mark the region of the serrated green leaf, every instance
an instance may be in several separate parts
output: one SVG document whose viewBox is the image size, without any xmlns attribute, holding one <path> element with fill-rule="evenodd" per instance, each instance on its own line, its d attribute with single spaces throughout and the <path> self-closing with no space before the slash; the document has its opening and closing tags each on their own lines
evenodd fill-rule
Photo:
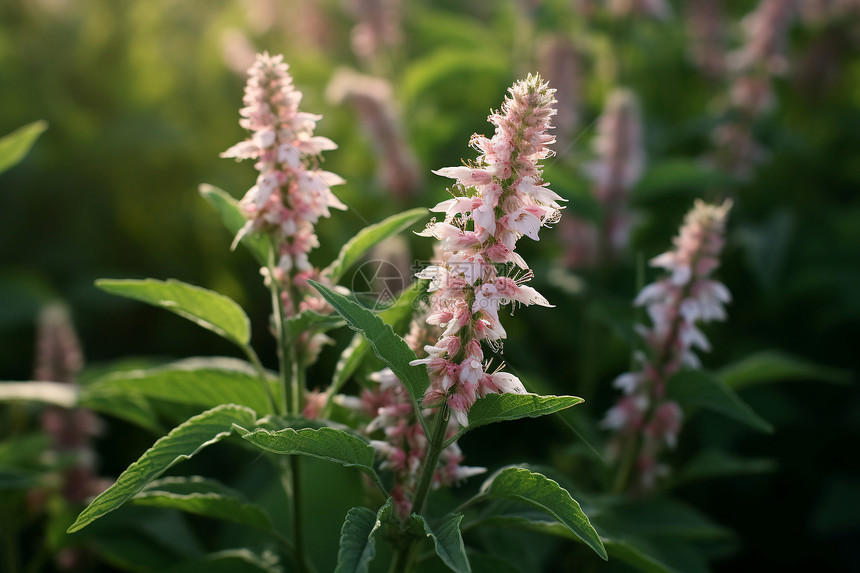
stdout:
<svg viewBox="0 0 860 573">
<path fill-rule="evenodd" d="M 267 531 L 272 529 L 271 519 L 263 508 L 246 500 L 240 493 L 216 481 L 198 476 L 189 477 L 170 477 L 152 481 L 131 499 L 137 505 L 175 509 L 199 515 L 243 524 Z"/>
<path fill-rule="evenodd" d="M 416 281 L 403 291 L 393 305 L 377 314 L 383 322 L 391 326 L 396 335 L 402 336 L 408 329 L 415 309 L 419 305 L 419 300 L 426 292 L 428 281 Z M 359 366 L 372 346 L 361 333 L 357 333 L 342 353 L 336 365 L 330 392 L 332 396 L 337 393 Z"/>
<path fill-rule="evenodd" d="M 201 184 L 198 189 L 201 195 L 218 213 L 222 221 L 233 238 L 245 224 L 247 220 L 239 209 L 237 200 L 223 190 L 208 184 Z M 262 266 L 266 266 L 270 247 L 266 238 L 258 234 L 251 233 L 242 238 L 241 243 L 247 248 L 258 263 Z"/>
<path fill-rule="evenodd" d="M 5 381 L 0 383 L 0 401 L 6 402 L 19 401 L 37 402 L 45 404 L 67 408 L 71 408 L 77 406 L 79 395 L 79 388 L 75 385 L 57 382 L 30 381 L 22 382 Z"/>
<path fill-rule="evenodd" d="M 48 124 L 43 120 L 39 120 L 26 125 L 0 138 L 0 173 L 4 172 L 18 163 L 24 158 L 40 135 L 47 130 Z"/>
<path fill-rule="evenodd" d="M 74 524 L 67 529 L 69 533 L 77 531 L 99 518 L 119 507 L 144 488 L 148 483 L 157 478 L 173 465 L 192 457 L 204 448 L 219 441 L 231 433 L 234 425 L 252 425 L 256 419 L 255 413 L 249 408 L 237 405 L 228 404 L 218 406 L 191 418 L 160 439 L 120 475 L 116 482 L 100 495 L 81 512 Z"/>
<path fill-rule="evenodd" d="M 120 394 L 113 391 L 103 392 L 88 386 L 82 389 L 80 400 L 80 406 L 91 410 L 127 421 L 160 435 L 164 434 L 166 430 L 161 423 L 157 414 L 150 403 L 139 393 L 130 391 Z"/>
<path fill-rule="evenodd" d="M 773 351 L 765 351 L 757 353 L 723 368 L 717 374 L 719 380 L 727 387 L 736 390 L 749 386 L 765 383 L 778 382 L 793 380 L 813 380 L 837 383 L 846 383 L 850 381 L 849 373 L 832 368 L 826 367 L 779 352 Z"/>
<path fill-rule="evenodd" d="M 251 407 L 261 416 L 272 413 L 272 407 L 258 372 L 248 362 L 228 357 L 188 358 L 168 365 L 144 370 L 126 371 L 107 375 L 96 380 L 84 389 L 84 397 L 92 394 L 121 395 L 130 391 L 150 398 L 209 408 L 224 403 L 231 403 Z M 270 384 L 272 390 L 276 392 L 276 385 Z"/>
<path fill-rule="evenodd" d="M 241 347 L 246 347 L 250 339 L 250 322 L 242 307 L 228 297 L 213 291 L 172 279 L 162 281 L 154 279 L 136 280 L 117 280 L 101 279 L 96 281 L 95 285 L 110 293 L 137 300 L 166 309 L 203 327 L 235 343 Z"/>
<path fill-rule="evenodd" d="M 247 430 L 238 423 L 236 429 L 241 437 L 260 448 L 273 453 L 285 455 L 305 455 L 340 464 L 346 467 L 354 467 L 367 474 L 381 487 L 381 482 L 373 467 L 376 452 L 367 441 L 345 431 L 328 427 L 316 429 L 306 428 L 298 430 L 291 428 L 274 431 L 266 429 Z"/>
<path fill-rule="evenodd" d="M 330 278 L 332 284 L 337 284 L 343 274 L 371 248 L 388 237 L 399 233 L 428 215 L 429 211 L 424 208 L 416 208 L 389 217 L 375 224 L 370 225 L 361 230 L 341 248 L 338 256 L 322 273 Z"/>
<path fill-rule="evenodd" d="M 551 414 L 584 402 L 582 398 L 571 396 L 544 396 L 533 394 L 519 394 L 506 393 L 502 394 L 490 394 L 477 400 L 468 412 L 469 426 L 461 427 L 455 435 L 446 440 L 443 447 L 447 447 L 465 433 L 478 427 L 497 422 L 514 420 L 528 417 L 533 418 Z"/>
<path fill-rule="evenodd" d="M 605 548 L 598 534 L 576 500 L 556 482 L 539 473 L 522 468 L 510 467 L 498 471 L 488 478 L 481 487 L 480 491 L 482 495 L 492 498 L 512 500 L 526 504 L 551 516 L 566 527 L 575 535 L 590 547 L 604 560 L 608 558 Z"/>
<path fill-rule="evenodd" d="M 452 570 L 458 573 L 471 573 L 471 567 L 465 549 L 460 529 L 463 514 L 452 514 L 433 531 L 425 519 L 420 515 L 413 513 L 409 518 L 415 527 L 425 535 L 433 540 L 436 553 L 445 564 Z"/>
<path fill-rule="evenodd" d="M 375 541 L 375 534 L 381 526 L 383 515 L 391 509 L 393 499 L 389 498 L 384 505 L 376 512 L 364 507 L 353 507 L 348 512 L 341 533 L 337 567 L 334 573 L 366 573 L 370 563 L 376 555 Z"/>
<path fill-rule="evenodd" d="M 773 426 L 758 415 L 732 390 L 713 375 L 703 370 L 687 370 L 674 375 L 667 383 L 667 397 L 684 406 L 696 406 L 706 408 L 721 413 L 758 430 L 768 433 L 773 433 Z"/>
<path fill-rule="evenodd" d="M 402 382 L 406 388 L 416 411 L 420 411 L 420 402 L 429 383 L 426 367 L 410 366 L 409 362 L 418 358 L 401 337 L 394 333 L 393 329 L 370 311 L 314 281 L 308 281 L 333 307 L 346 321 L 349 327 L 363 334 L 373 348 L 376 354 Z M 427 436 L 429 434 L 423 416 L 417 416 Z"/>
</svg>

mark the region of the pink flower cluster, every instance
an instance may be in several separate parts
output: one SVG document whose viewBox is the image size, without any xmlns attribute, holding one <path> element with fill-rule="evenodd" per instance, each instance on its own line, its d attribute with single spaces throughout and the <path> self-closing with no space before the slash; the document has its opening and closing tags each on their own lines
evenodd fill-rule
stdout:
<svg viewBox="0 0 860 573">
<path fill-rule="evenodd" d="M 663 446 L 674 447 L 681 427 L 682 413 L 677 403 L 666 399 L 666 384 L 668 379 L 684 367 L 699 368 L 700 362 L 693 349 L 708 351 L 711 346 L 697 324 L 726 319 L 724 304 L 730 301 L 730 293 L 723 284 L 708 277 L 719 266 L 719 256 L 724 243 L 724 226 L 731 204 L 728 200 L 719 207 L 698 201 L 687 215 L 679 234 L 674 240 L 675 248 L 653 259 L 650 265 L 668 270 L 668 275 L 645 287 L 636 298 L 634 304 L 646 307 L 652 323 L 651 328 L 641 327 L 640 332 L 647 346 L 648 354 L 637 354 L 640 370 L 623 374 L 612 383 L 625 394 L 606 415 L 602 425 L 617 432 L 613 448 L 616 453 L 632 440 L 641 440 L 636 465 L 642 489 L 651 489 L 661 469 L 656 460 Z"/>
<path fill-rule="evenodd" d="M 256 62 L 248 71 L 249 76 L 243 99 L 244 106 L 240 111 L 240 125 L 252 132 L 251 136 L 222 153 L 221 157 L 256 160 L 255 167 L 259 173 L 256 183 L 239 202 L 239 207 L 248 220 L 238 233 L 233 243 L 234 247 L 247 233 L 258 232 L 270 235 L 276 244 L 278 260 L 271 279 L 287 284 L 293 271 L 296 284 L 304 284 L 314 271 L 308 260 L 308 253 L 319 244 L 314 228 L 320 217 L 329 217 L 331 208 L 346 209 L 329 188 L 345 181 L 335 174 L 318 168 L 321 151 L 335 149 L 336 145 L 327 138 L 313 135 L 316 123 L 322 117 L 297 110 L 303 96 L 294 86 L 282 55 L 270 56 L 266 53 L 257 56 Z"/>
<path fill-rule="evenodd" d="M 380 467 L 393 471 L 394 483 L 391 493 L 399 513 L 405 517 L 411 511 L 414 492 L 418 484 L 419 472 L 425 457 L 428 441 L 420 423 L 414 410 L 406 389 L 400 381 L 388 368 L 370 376 L 371 380 L 378 383 L 378 388 L 364 390 L 361 397 L 362 410 L 374 417 L 365 430 L 369 435 L 381 429 L 385 440 L 374 440 L 370 442 L 384 460 Z M 487 468 L 462 466 L 464 455 L 455 441 L 441 453 L 430 485 L 435 489 L 441 486 L 451 486 L 471 477 L 485 472 Z M 456 433 L 457 425 L 452 419 L 447 430 L 447 439 Z"/>
<path fill-rule="evenodd" d="M 498 370 L 488 373 L 481 344 L 485 340 L 492 348 L 499 348 L 506 335 L 498 316 L 500 305 L 515 303 L 551 306 L 536 290 L 523 284 L 533 276 L 522 257 L 515 252 L 516 241 L 523 235 L 537 241 L 539 229 L 559 220 L 561 197 L 546 187 L 538 162 L 550 156 L 554 137 L 548 133 L 551 118 L 555 114 L 553 90 L 536 74 L 512 85 L 500 111 L 491 113 L 488 120 L 496 126 L 492 139 L 475 133 L 469 142 L 481 154 L 474 163 L 440 169 L 434 173 L 457 180 L 449 190 L 454 197 L 435 206 L 432 210 L 445 213 L 444 222 L 432 221 L 420 235 L 434 237 L 441 242 L 441 261 L 418 272 L 418 278 L 431 279 L 429 291 L 435 293 L 427 323 L 445 328 L 436 345 L 425 347 L 430 356 L 411 362 L 428 366 L 431 383 L 424 398 L 424 406 L 435 407 L 447 401 L 457 421 L 464 426 L 468 424 L 467 414 L 473 402 L 489 393 L 509 392 L 526 393 L 517 376 Z"/>
</svg>

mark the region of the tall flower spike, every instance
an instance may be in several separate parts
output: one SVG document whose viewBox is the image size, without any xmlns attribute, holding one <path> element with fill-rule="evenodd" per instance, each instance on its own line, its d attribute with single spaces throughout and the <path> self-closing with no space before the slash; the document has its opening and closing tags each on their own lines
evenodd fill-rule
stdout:
<svg viewBox="0 0 860 573">
<path fill-rule="evenodd" d="M 722 247 L 725 223 L 731 204 L 728 200 L 719 207 L 698 201 L 687 215 L 678 235 L 674 240 L 675 248 L 653 259 L 650 265 L 664 269 L 669 273 L 640 292 L 633 304 L 646 307 L 653 326 L 639 328 L 647 349 L 646 353 L 637 354 L 640 369 L 620 375 L 613 384 L 625 393 L 607 413 L 602 425 L 616 433 L 611 448 L 614 455 L 635 448 L 640 489 L 651 489 L 660 473 L 665 471 L 657 462 L 657 456 L 664 447 L 674 447 L 681 425 L 682 413 L 677 403 L 666 399 L 666 384 L 669 378 L 684 367 L 696 369 L 701 365 L 694 348 L 707 351 L 711 348 L 698 324 L 727 318 L 723 305 L 730 301 L 730 293 L 723 284 L 710 278 L 711 273 L 717 268 Z"/>
<path fill-rule="evenodd" d="M 604 217 L 602 237 L 603 241 L 602 250 L 604 254 L 615 255 L 627 246 L 633 219 L 629 211 L 629 194 L 643 173 L 645 157 L 642 141 L 642 124 L 638 101 L 633 92 L 619 88 L 608 94 L 605 110 L 598 121 L 597 132 L 593 145 L 597 159 L 585 165 L 585 172 L 594 184 L 593 193 L 598 201 L 603 205 Z"/>
<path fill-rule="evenodd" d="M 430 356 L 411 363 L 428 365 L 431 383 L 424 397 L 424 406 L 435 407 L 447 401 L 457 421 L 464 426 L 468 424 L 467 414 L 473 402 L 489 393 L 500 392 L 526 393 L 525 388 L 516 376 L 499 370 L 488 373 L 481 342 L 485 341 L 497 350 L 506 335 L 498 316 L 500 306 L 517 302 L 526 305 L 552 306 L 536 290 L 524 284 L 534 275 L 514 248 L 522 235 L 538 241 L 539 228 L 559 221 L 562 198 L 547 187 L 538 162 L 552 155 L 548 146 L 555 140 L 548 132 L 554 111 L 554 91 L 536 74 L 512 85 L 499 111 L 492 112 L 488 119 L 495 127 L 494 137 L 473 134 L 470 144 L 481 154 L 474 163 L 441 169 L 433 173 L 456 180 L 449 191 L 454 197 L 437 205 L 432 210 L 446 214 L 443 222 L 432 221 L 419 235 L 434 237 L 440 241 L 440 261 L 416 274 L 419 278 L 431 279 L 429 291 L 434 293 L 427 322 L 445 329 L 435 345 L 425 347 Z"/>
<path fill-rule="evenodd" d="M 337 148 L 329 138 L 312 135 L 320 116 L 299 111 L 302 95 L 296 88 L 281 55 L 271 56 L 266 53 L 257 56 L 256 62 L 248 71 L 249 75 L 244 94 L 240 125 L 251 132 L 251 136 L 222 153 L 222 158 L 255 159 L 255 167 L 259 173 L 256 184 L 249 189 L 239 204 L 239 208 L 248 220 L 235 237 L 233 247 L 249 232 L 260 232 L 271 236 L 277 249 L 278 260 L 272 277 L 267 276 L 267 280 L 276 280 L 286 285 L 292 279 L 301 285 L 314 271 L 308 260 L 308 253 L 319 244 L 313 228 L 321 217 L 329 217 L 331 208 L 346 209 L 329 188 L 345 182 L 339 175 L 319 169 L 320 152 Z"/>
</svg>

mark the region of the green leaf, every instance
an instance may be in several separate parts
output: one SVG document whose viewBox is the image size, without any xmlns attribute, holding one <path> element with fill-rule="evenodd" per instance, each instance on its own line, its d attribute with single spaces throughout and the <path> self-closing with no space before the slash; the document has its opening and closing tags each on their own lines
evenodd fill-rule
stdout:
<svg viewBox="0 0 860 573">
<path fill-rule="evenodd" d="M 236 522 L 265 530 L 271 530 L 272 522 L 265 510 L 257 505 L 249 502 L 238 492 L 227 487 L 217 481 L 197 476 L 189 477 L 170 477 L 150 482 L 147 486 L 132 498 L 133 504 L 176 509 L 183 511 L 212 518 Z"/>
<path fill-rule="evenodd" d="M 243 309 L 233 300 L 216 292 L 172 279 L 163 281 L 153 279 L 139 280 L 116 280 L 100 279 L 94 284 L 107 292 L 145 302 L 168 310 L 218 334 L 244 348 L 250 340 L 250 322 Z"/>
<path fill-rule="evenodd" d="M 4 172 L 18 163 L 24 158 L 40 135 L 46 131 L 48 127 L 47 121 L 39 120 L 26 125 L 1 138 L 0 139 L 0 173 Z"/>
<path fill-rule="evenodd" d="M 460 529 L 460 524 L 463 514 L 453 514 L 438 526 L 434 532 L 424 518 L 420 515 L 413 513 L 410 517 L 411 525 L 433 540 L 436 553 L 445 564 L 452 570 L 458 573 L 471 573 L 471 567 L 465 549 Z"/>
<path fill-rule="evenodd" d="M 344 320 L 337 314 L 325 315 L 307 310 L 285 320 L 285 326 L 288 337 L 293 339 L 302 334 L 309 331 L 318 332 L 322 332 L 345 325 Z"/>
<path fill-rule="evenodd" d="M 80 400 L 80 406 L 94 411 L 121 419 L 137 425 L 159 435 L 164 434 L 166 430 L 161 423 L 157 414 L 151 405 L 142 394 L 132 391 L 121 393 L 109 390 L 105 391 L 87 386 L 82 389 Z"/>
<path fill-rule="evenodd" d="M 409 362 L 418 358 L 401 337 L 394 333 L 393 329 L 370 311 L 314 281 L 308 281 L 334 308 L 346 321 L 349 327 L 363 334 L 369 342 L 377 355 L 403 383 L 409 394 L 416 412 L 420 411 L 420 402 L 429 383 L 429 378 L 425 367 L 410 366 Z M 429 434 L 423 416 L 417 416 L 427 436 Z"/>
<path fill-rule="evenodd" d="M 426 292 L 429 281 L 415 281 L 402 292 L 395 303 L 377 314 L 383 322 L 390 325 L 395 333 L 401 336 L 408 330 L 415 309 L 419 304 L 419 300 Z M 336 394 L 356 370 L 371 347 L 366 338 L 358 332 L 340 356 L 336 365 L 330 392 L 330 396 Z"/>
<path fill-rule="evenodd" d="M 258 429 L 249 431 L 237 423 L 236 430 L 242 437 L 261 449 L 278 454 L 287 455 L 305 455 L 340 464 L 346 467 L 355 467 L 370 476 L 382 487 L 378 476 L 373 468 L 375 457 L 375 450 L 364 440 L 343 430 L 327 427 L 317 429 L 307 428 L 297 430 L 290 428 L 274 431 L 266 429 Z"/>
<path fill-rule="evenodd" d="M 199 191 L 201 195 L 218 213 L 233 238 L 245 224 L 247 220 L 239 209 L 237 200 L 223 190 L 208 184 L 200 184 Z M 252 233 L 244 236 L 240 242 L 247 247 L 257 262 L 262 266 L 266 266 L 270 247 L 266 238 L 259 234 Z"/>
<path fill-rule="evenodd" d="M 67 408 L 74 408 L 78 402 L 79 390 L 76 385 L 56 382 L 29 381 L 23 382 L 5 382 L 0 382 L 0 401 L 8 402 L 15 401 L 29 401 Z"/>
<path fill-rule="evenodd" d="M 561 523 L 605 560 L 608 558 L 605 548 L 598 534 L 576 500 L 571 497 L 570 493 L 554 481 L 539 473 L 533 472 L 525 468 L 509 467 L 496 472 L 481 486 L 480 493 L 491 498 L 512 500 L 526 504 L 551 516 Z"/>
<path fill-rule="evenodd" d="M 502 394 L 490 394 L 477 400 L 470 409 L 468 415 L 469 425 L 459 429 L 455 435 L 445 441 L 443 447 L 447 447 L 465 433 L 478 427 L 497 422 L 513 420 L 529 417 L 534 418 L 554 413 L 584 402 L 582 398 L 571 396 L 544 396 L 533 394 L 519 394 L 506 393 Z"/>
<path fill-rule="evenodd" d="M 45 477 L 42 473 L 32 470 L 22 468 L 10 467 L 0 467 L 0 492 L 8 490 L 30 489 L 38 486 L 42 484 Z"/>
<path fill-rule="evenodd" d="M 233 403 L 254 409 L 260 416 L 271 413 L 271 405 L 259 374 L 248 362 L 232 358 L 217 357 L 213 358 L 191 358 L 151 369 L 127 371 L 111 374 L 98 379 L 85 388 L 84 394 L 97 393 L 119 395 L 130 392 L 157 399 L 209 408 L 223 403 Z M 274 392 L 277 386 L 270 384 Z"/>
<path fill-rule="evenodd" d="M 851 380 L 847 372 L 832 368 L 826 367 L 779 352 L 773 351 L 764 351 L 752 355 L 740 361 L 727 366 L 718 372 L 717 376 L 722 383 L 729 388 L 736 390 L 749 386 L 766 383 L 793 380 L 813 380 L 837 383 L 847 383 Z"/>
<path fill-rule="evenodd" d="M 348 511 L 341 533 L 337 567 L 334 573 L 367 573 L 369 565 L 376 553 L 375 542 L 375 535 L 381 526 L 385 516 L 391 512 L 393 502 L 390 497 L 376 513 L 366 507 L 354 507 Z"/>
<path fill-rule="evenodd" d="M 713 375 L 701 370 L 687 370 L 677 374 L 668 381 L 667 396 L 684 406 L 697 406 L 706 408 L 723 414 L 760 431 L 772 434 L 773 430 L 772 425 L 759 416 L 732 390 Z"/>
<path fill-rule="evenodd" d="M 333 284 L 337 284 L 343 274 L 371 248 L 388 237 L 399 233 L 428 215 L 429 211 L 424 208 L 416 208 L 389 217 L 378 223 L 370 225 L 360 231 L 342 247 L 338 256 L 322 273 L 328 276 Z"/>
<path fill-rule="evenodd" d="M 269 552 L 258 555 L 248 549 L 231 549 L 212 553 L 201 558 L 190 560 L 170 568 L 166 573 L 198 573 L 202 571 L 209 573 L 280 573 L 284 570 L 280 565 L 277 556 Z"/>
<path fill-rule="evenodd" d="M 666 497 L 654 497 L 632 500 L 616 496 L 611 502 L 595 506 L 592 517 L 595 526 L 618 536 L 667 540 L 723 540 L 731 538 L 731 531 L 715 523 L 706 515 L 685 503 Z"/>
<path fill-rule="evenodd" d="M 251 425 L 256 419 L 254 412 L 247 407 L 228 404 L 218 406 L 191 418 L 160 439 L 120 475 L 116 482 L 100 495 L 86 508 L 82 511 L 73 525 L 67 531 L 71 533 L 80 530 L 92 522 L 119 507 L 140 491 L 150 482 L 158 477 L 175 464 L 192 457 L 204 448 L 219 441 L 231 433 L 234 424 Z"/>
</svg>

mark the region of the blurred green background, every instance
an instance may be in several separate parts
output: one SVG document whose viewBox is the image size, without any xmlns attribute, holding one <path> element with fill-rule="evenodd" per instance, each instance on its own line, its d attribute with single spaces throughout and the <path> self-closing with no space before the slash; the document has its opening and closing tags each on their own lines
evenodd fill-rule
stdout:
<svg viewBox="0 0 860 573">
<path fill-rule="evenodd" d="M 581 166 L 590 157 L 594 126 L 608 91 L 621 83 L 640 95 L 647 169 L 631 200 L 638 216 L 630 250 L 613 265 L 567 270 L 562 263 L 569 246 L 558 231 L 543 232 L 540 244 L 522 247 L 537 276 L 534 283 L 558 308 L 524 309 L 507 322 L 506 358 L 528 380 L 540 381 L 549 392 L 582 395 L 589 417 L 598 420 L 616 397 L 609 382 L 630 365 L 629 325 L 641 262 L 665 250 L 693 199 L 727 190 L 735 199 L 721 279 L 734 294 L 728 321 L 705 329 L 715 349 L 703 361 L 714 369 L 761 350 L 778 350 L 825 367 L 837 383 L 806 379 L 745 389 L 743 397 L 777 428 L 773 435 L 758 434 L 716 416 L 700 416 L 686 428 L 676 457 L 681 461 L 706 444 L 776 461 L 776 471 L 685 486 L 680 495 L 738 533 L 736 551 L 715 562 L 717 572 L 757 567 L 769 570 L 844 570 L 860 566 L 860 480 L 856 460 L 860 445 L 860 397 L 855 382 L 860 366 L 860 35 L 857 15 L 824 20 L 796 17 L 787 39 L 788 73 L 775 79 L 776 106 L 751 126 L 768 155 L 747 181 L 730 182 L 698 167 L 713 128 L 724 119 L 719 103 L 727 82 L 707 77 L 690 61 L 687 2 L 672 2 L 668 18 L 610 18 L 600 2 L 557 0 L 403 2 L 373 55 L 356 53 L 356 23 L 381 18 L 361 2 L 296 0 L 5 0 L 0 7 L 0 135 L 41 118 L 50 126 L 21 164 L 0 176 L 0 379 L 25 380 L 31 377 L 36 314 L 44 303 L 58 298 L 69 304 L 90 365 L 131 355 L 170 358 L 234 353 L 226 343 L 171 315 L 102 293 L 92 285 L 95 278 L 175 278 L 227 293 L 246 308 L 254 326 L 254 341 L 268 365 L 274 365 L 274 348 L 266 328 L 268 300 L 255 264 L 245 252 L 229 252 L 231 238 L 196 190 L 208 181 L 240 198 L 253 183 L 254 169 L 217 156 L 246 135 L 237 124 L 245 70 L 257 50 L 283 54 L 304 97 L 303 110 L 324 115 L 316 131 L 341 147 L 325 154 L 325 167 L 349 181 L 335 192 L 351 209 L 319 223 L 320 244 L 311 261 L 323 267 L 362 226 L 409 207 L 430 206 L 446 198 L 444 181 L 429 172 L 475 156 L 466 145 L 472 132 L 487 133 L 486 115 L 513 81 L 540 67 L 541 47 L 552 38 L 565 37 L 579 52 L 577 93 L 563 103 L 577 108 L 578 120 L 545 173 L 551 187 L 571 200 L 565 217 L 600 217 Z M 408 193 L 394 194 L 380 174 L 380 156 L 355 107 L 326 98 L 326 86 L 342 66 L 388 79 L 405 140 L 414 152 L 420 178 Z M 469 465 L 563 461 L 576 437 L 547 421 L 510 424 L 462 440 Z M 104 475 L 117 475 L 148 443 L 120 424 L 102 440 Z M 740 43 L 740 20 L 756 2 L 722 1 L 728 50 Z M 407 261 L 430 257 L 429 241 L 408 237 Z M 331 365 L 318 368 L 310 385 L 325 386 Z"/>
</svg>

